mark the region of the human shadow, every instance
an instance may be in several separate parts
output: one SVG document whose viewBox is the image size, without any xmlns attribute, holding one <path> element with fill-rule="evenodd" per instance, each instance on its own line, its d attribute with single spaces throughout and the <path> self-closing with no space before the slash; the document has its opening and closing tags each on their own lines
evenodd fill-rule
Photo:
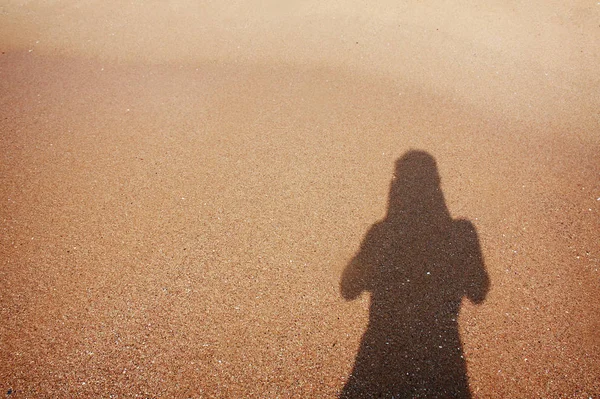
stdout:
<svg viewBox="0 0 600 399">
<path fill-rule="evenodd" d="M 388 211 L 385 219 L 373 225 L 363 240 L 360 250 L 344 270 L 341 281 L 341 294 L 347 300 L 356 299 L 364 290 L 371 293 L 368 326 L 361 343 L 352 372 L 339 398 L 470 398 L 466 365 L 458 328 L 458 316 L 463 296 L 478 304 L 483 302 L 489 289 L 490 283 L 483 261 L 476 230 L 469 220 L 452 220 L 442 192 L 435 159 L 424 151 L 410 151 L 397 160 L 395 172 L 390 186 Z"/>
</svg>

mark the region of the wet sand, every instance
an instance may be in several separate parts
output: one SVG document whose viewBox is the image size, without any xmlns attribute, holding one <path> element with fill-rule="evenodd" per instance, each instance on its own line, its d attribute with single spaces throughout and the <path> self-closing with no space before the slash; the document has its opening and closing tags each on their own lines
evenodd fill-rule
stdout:
<svg viewBox="0 0 600 399">
<path fill-rule="evenodd" d="M 433 324 L 421 321 L 432 310 L 395 302 L 376 315 L 371 300 L 384 291 L 366 285 L 355 295 L 344 295 L 343 273 L 365 248 L 371 229 L 390 218 L 397 161 L 416 149 L 434 158 L 440 181 L 436 208 L 447 208 L 451 220 L 471 222 L 486 280 L 473 295 L 458 296 L 455 322 L 443 332 L 460 341 L 463 363 L 441 369 L 466 380 L 473 398 L 529 397 L 597 397 L 600 393 L 600 75 L 599 6 L 594 2 L 447 2 L 439 4 L 343 1 L 334 4 L 257 2 L 224 6 L 181 1 L 159 3 L 15 1 L 0 7 L 0 216 L 2 231 L 0 238 L 0 388 L 11 397 L 339 397 L 353 372 L 389 350 L 394 361 L 383 376 L 367 369 L 375 380 L 370 392 L 392 384 L 419 359 L 451 359 L 446 350 L 437 358 L 426 348 Z M 415 263 L 438 265 L 456 251 L 416 250 L 402 234 L 415 237 L 420 226 L 432 222 L 430 217 L 411 217 L 406 228 L 393 228 L 370 247 L 395 245 L 413 256 L 392 255 L 399 270 L 409 264 L 420 285 L 402 292 L 431 306 L 459 280 L 451 273 L 431 286 Z M 385 345 L 387 333 L 406 347 L 419 342 L 418 349 L 364 349 L 367 342 Z M 383 281 L 392 292 L 402 283 L 395 273 Z M 402 334 L 390 332 L 399 320 L 409 320 Z M 426 203 L 429 195 L 419 192 L 413 203 Z M 388 258 L 374 256 L 372 263 L 385 265 Z"/>
</svg>

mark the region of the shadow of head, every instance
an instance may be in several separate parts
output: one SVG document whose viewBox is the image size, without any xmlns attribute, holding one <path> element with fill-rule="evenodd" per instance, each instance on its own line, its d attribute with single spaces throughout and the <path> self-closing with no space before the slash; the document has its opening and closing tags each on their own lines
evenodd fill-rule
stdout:
<svg viewBox="0 0 600 399">
<path fill-rule="evenodd" d="M 436 160 L 426 152 L 412 149 L 396 161 L 394 174 L 390 185 L 388 209 L 388 218 L 394 218 L 399 216 L 419 218 L 427 215 L 431 217 L 451 217 L 448 212 L 440 185 L 441 181 Z"/>
</svg>

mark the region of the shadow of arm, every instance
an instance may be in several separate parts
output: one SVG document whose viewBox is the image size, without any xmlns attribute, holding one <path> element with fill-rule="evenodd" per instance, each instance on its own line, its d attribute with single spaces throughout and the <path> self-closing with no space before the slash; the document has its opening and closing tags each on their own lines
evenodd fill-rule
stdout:
<svg viewBox="0 0 600 399">
<path fill-rule="evenodd" d="M 344 270 L 340 284 L 340 291 L 343 298 L 348 301 L 356 299 L 361 295 L 363 291 L 370 291 L 372 287 L 372 281 L 374 277 L 373 262 L 373 257 L 374 247 L 377 241 L 375 236 L 378 229 L 376 224 L 369 232 L 364 239 L 360 250 L 354 258 L 349 263 Z"/>
<path fill-rule="evenodd" d="M 483 303 L 489 291 L 490 285 L 490 281 L 485 266 L 477 233 L 473 224 L 467 220 L 457 220 L 455 226 L 455 233 L 462 244 L 462 252 L 460 257 L 462 264 L 464 283 L 464 295 L 471 301 L 476 304 Z"/>
<path fill-rule="evenodd" d="M 364 271 L 358 257 L 355 257 L 346 267 L 342 275 L 340 287 L 341 294 L 344 299 L 348 301 L 356 299 L 365 290 L 364 277 Z"/>
</svg>

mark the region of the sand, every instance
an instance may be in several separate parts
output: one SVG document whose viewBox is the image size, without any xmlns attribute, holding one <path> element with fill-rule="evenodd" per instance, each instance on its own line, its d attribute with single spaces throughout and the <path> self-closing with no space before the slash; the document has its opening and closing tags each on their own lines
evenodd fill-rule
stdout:
<svg viewBox="0 0 600 399">
<path fill-rule="evenodd" d="M 226 5 L 178 0 L 168 2 L 112 1 L 13 1 L 0 5 L 0 315 L 0 387 L 8 397 L 171 397 L 328 398 L 402 394 L 419 397 L 460 395 L 473 398 L 600 397 L 600 73 L 600 4 L 585 1 L 395 2 L 236 2 Z M 350 291 L 341 281 L 366 247 L 379 283 L 368 285 L 368 271 Z M 395 170 L 397 160 L 419 150 L 435 161 L 435 166 Z M 396 208 L 394 198 L 403 198 L 405 219 L 372 236 Z M 413 169 L 418 179 L 432 184 L 431 193 L 406 183 Z M 413 367 L 450 359 L 457 361 L 416 373 Z M 457 348 L 432 348 L 435 333 Z M 440 327 L 430 319 L 437 314 L 455 319 Z M 478 278 L 456 277 L 473 264 Z M 352 390 L 358 377 L 369 391 Z M 442 277 L 426 273 L 446 269 Z M 409 288 L 402 279 L 419 283 Z"/>
</svg>

